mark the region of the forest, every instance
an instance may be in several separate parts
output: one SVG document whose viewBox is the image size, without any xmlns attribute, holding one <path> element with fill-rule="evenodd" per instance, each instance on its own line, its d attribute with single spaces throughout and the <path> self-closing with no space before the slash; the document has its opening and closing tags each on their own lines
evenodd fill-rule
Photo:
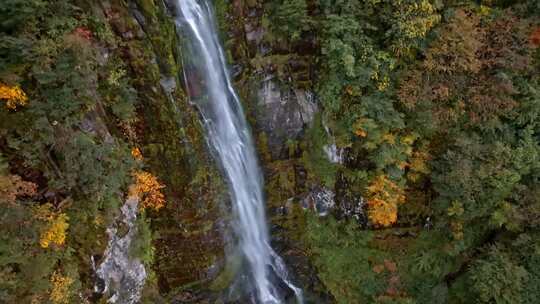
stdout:
<svg viewBox="0 0 540 304">
<path fill-rule="evenodd" d="M 264 182 L 264 196 L 270 243 L 286 264 L 294 283 L 304 291 L 304 303 L 457 304 L 540 304 L 540 0 L 203 0 L 211 4 L 231 78 L 249 124 Z M 188 71 L 197 60 L 186 48 L 186 37 L 178 25 L 176 7 L 186 5 L 184 0 L 1 0 L 0 9 L 0 303 L 250 303 L 251 297 L 235 290 L 243 267 L 231 248 L 237 241 L 230 185 L 205 133 L 204 119 L 191 99 L 206 94 L 197 75 Z M 142 282 L 124 273 L 107 276 L 101 270 L 116 239 L 128 242 L 121 255 L 131 266 L 145 269 Z M 132 201 L 136 215 L 129 221 Z M 297 303 L 289 296 L 285 296 L 284 303 Z"/>
</svg>

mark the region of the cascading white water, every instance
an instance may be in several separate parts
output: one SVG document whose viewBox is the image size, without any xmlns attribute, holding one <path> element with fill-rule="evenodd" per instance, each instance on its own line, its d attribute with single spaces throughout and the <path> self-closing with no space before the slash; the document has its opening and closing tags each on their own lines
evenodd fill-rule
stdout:
<svg viewBox="0 0 540 304">
<path fill-rule="evenodd" d="M 249 267 L 249 275 L 255 286 L 257 303 L 282 303 L 282 298 L 270 279 L 271 271 L 295 292 L 298 302 L 302 302 L 302 292 L 289 282 L 287 272 L 281 259 L 270 247 L 265 215 L 262 187 L 263 183 L 250 133 L 239 99 L 232 86 L 222 49 L 218 38 L 212 8 L 206 0 L 177 0 L 176 6 L 177 14 L 176 24 L 186 38 L 185 45 L 191 55 L 189 65 L 191 69 L 187 74 L 199 82 L 197 89 L 190 88 L 190 80 L 187 80 L 190 96 L 197 105 L 203 117 L 208 136 L 208 140 L 223 168 L 228 181 L 235 219 L 235 229 L 238 236 L 240 249 Z"/>
</svg>

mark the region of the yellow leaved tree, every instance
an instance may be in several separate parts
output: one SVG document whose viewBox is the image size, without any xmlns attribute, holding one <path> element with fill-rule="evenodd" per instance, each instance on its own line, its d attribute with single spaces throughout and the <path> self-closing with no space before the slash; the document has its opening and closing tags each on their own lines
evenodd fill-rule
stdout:
<svg viewBox="0 0 540 304">
<path fill-rule="evenodd" d="M 69 298 L 70 300 L 70 290 L 72 283 L 73 285 L 74 280 L 68 276 L 64 276 L 57 271 L 56 271 L 51 275 L 50 281 L 52 288 L 49 297 L 52 303 L 57 304 L 65 304 L 70 303 Z"/>
<path fill-rule="evenodd" d="M 367 188 L 368 216 L 371 222 L 376 226 L 388 227 L 397 221 L 398 204 L 405 202 L 405 197 L 402 189 L 384 175 L 378 175 Z"/>
<path fill-rule="evenodd" d="M 64 244 L 65 242 L 67 231 L 69 224 L 68 222 L 69 218 L 65 213 L 59 213 L 52 211 L 52 204 L 45 204 L 36 208 L 35 217 L 46 222 L 46 225 L 41 234 L 39 243 L 42 248 L 47 248 L 54 244 L 55 245 L 60 246 Z"/>
<path fill-rule="evenodd" d="M 0 82 L 0 98 L 6 102 L 6 107 L 11 110 L 15 110 L 19 106 L 23 106 L 27 104 L 28 99 L 26 95 L 22 89 L 18 86 L 9 86 Z"/>
</svg>

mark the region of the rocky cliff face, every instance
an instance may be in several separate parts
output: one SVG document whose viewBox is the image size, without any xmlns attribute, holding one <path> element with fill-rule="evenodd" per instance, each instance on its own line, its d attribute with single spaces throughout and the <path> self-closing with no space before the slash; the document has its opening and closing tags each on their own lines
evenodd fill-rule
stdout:
<svg viewBox="0 0 540 304">
<path fill-rule="evenodd" d="M 138 303 L 140 299 L 142 290 L 147 276 L 144 265 L 140 259 L 131 257 L 130 253 L 136 239 L 140 234 L 136 223 L 137 217 L 139 199 L 135 197 L 129 197 L 121 208 L 121 214 L 115 223 L 106 230 L 109 237 L 109 241 L 100 265 L 96 268 L 93 264 L 98 280 L 95 291 L 106 296 L 108 302 L 113 303 L 123 303 L 127 304 Z M 124 234 L 121 230 L 127 230 Z M 94 263 L 94 256 L 92 260 Z"/>
<path fill-rule="evenodd" d="M 292 141 L 301 139 L 305 130 L 312 122 L 318 110 L 316 101 L 312 92 L 308 90 L 291 88 L 286 85 L 284 87 L 281 80 L 277 76 L 270 74 L 257 81 L 258 89 L 254 92 L 249 93 L 256 95 L 251 98 L 254 104 L 255 128 L 256 132 L 266 134 L 268 149 L 273 159 L 288 158 L 288 153 L 287 144 Z"/>
<path fill-rule="evenodd" d="M 538 225 L 538 127 L 536 116 L 539 87 L 540 34 L 537 1 L 394 1 L 217 0 L 213 2 L 231 71 L 254 135 L 265 179 L 265 192 L 273 244 L 303 289 L 322 294 L 311 302 L 326 303 L 325 289 L 339 302 L 402 301 L 466 303 L 472 297 L 494 302 L 493 293 L 514 303 L 538 299 Z M 132 268 L 148 274 L 141 303 L 220 303 L 241 264 L 226 260 L 229 239 L 227 190 L 208 149 L 198 112 L 188 99 L 183 85 L 200 79 L 183 79 L 182 63 L 194 59 L 183 54 L 170 12 L 176 0 L 0 0 L 0 218 L 5 225 L 0 225 L 0 302 L 45 303 L 104 302 L 109 295 L 95 294 L 96 266 L 109 265 L 107 273 L 97 273 L 112 285 L 122 281 L 126 260 L 138 261 Z M 121 207 L 138 183 L 139 173 L 146 173 L 164 208 L 145 207 L 144 191 L 137 193 L 142 203 L 128 210 L 134 224 L 123 222 Z M 133 275 L 126 289 L 140 286 L 141 278 Z M 109 238 L 106 228 L 117 228 Z M 499 273 L 500 282 L 491 280 Z"/>
<path fill-rule="evenodd" d="M 308 38 L 296 43 L 273 39 L 269 28 L 264 24 L 266 17 L 263 1 L 236 1 L 226 4 L 218 1 L 218 14 L 221 18 L 222 39 L 228 52 L 233 71 L 236 87 L 239 91 L 258 146 L 260 160 L 264 170 L 268 211 L 271 219 L 273 244 L 283 256 L 302 287 L 307 290 L 308 298 L 314 297 L 313 301 L 324 302 L 324 294 L 312 295 L 314 290 L 323 291 L 301 241 L 306 209 L 316 210 L 323 217 L 335 206 L 333 189 L 324 187 L 320 181 L 311 176 L 305 164 L 305 159 L 312 148 L 306 141 L 313 126 L 320 123 L 319 105 L 311 83 L 314 55 L 309 45 L 313 42 Z M 320 153 L 324 153 L 321 146 Z"/>
<path fill-rule="evenodd" d="M 227 287 L 230 271 L 224 269 L 224 237 L 227 233 L 226 190 L 208 151 L 197 111 L 189 102 L 183 88 L 187 79 L 182 79 L 182 52 L 170 13 L 176 1 L 162 1 L 136 0 L 125 5 L 117 1 L 104 2 L 93 10 L 107 19 L 120 43 L 112 52 L 120 55 L 128 66 L 141 102 L 137 109 L 138 120 L 135 135 L 149 170 L 155 174 L 164 182 L 167 205 L 162 210 L 150 214 L 154 233 L 155 259 L 152 268 L 155 272 L 160 293 L 180 303 L 201 301 L 200 293 L 205 290 L 215 292 Z M 311 55 L 300 44 L 293 47 L 266 40 L 267 30 L 262 26 L 263 12 L 261 3 L 237 1 L 229 3 L 216 1 L 216 10 L 236 86 L 239 91 L 258 146 L 267 184 L 266 190 L 273 226 L 272 232 L 277 245 L 307 287 L 316 284 L 308 261 L 294 235 L 295 227 L 302 224 L 302 208 L 315 209 L 325 215 L 333 206 L 334 193 L 309 177 L 302 158 L 306 146 L 302 146 L 308 129 L 317 122 L 318 104 L 310 84 Z"/>
<path fill-rule="evenodd" d="M 183 89 L 183 81 L 180 77 L 182 68 L 176 32 L 165 2 L 143 0 L 124 3 L 120 1 L 102 2 L 101 7 L 95 7 L 96 12 L 107 19 L 119 41 L 117 48 L 110 51 L 120 55 L 130 69 L 129 73 L 135 84 L 138 96 L 141 102 L 137 108 L 136 138 L 149 170 L 165 184 L 166 207 L 151 214 L 155 251 L 155 261 L 152 268 L 156 272 L 158 286 L 162 294 L 196 284 L 207 282 L 217 276 L 222 266 L 224 248 L 222 235 L 226 225 L 221 211 L 225 198 L 223 185 L 216 168 L 208 152 L 198 114 L 187 98 Z"/>
</svg>

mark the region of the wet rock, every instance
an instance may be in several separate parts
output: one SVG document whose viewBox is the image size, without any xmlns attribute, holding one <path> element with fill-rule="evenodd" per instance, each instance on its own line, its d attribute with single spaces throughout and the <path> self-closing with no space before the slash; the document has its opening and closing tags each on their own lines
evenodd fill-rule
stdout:
<svg viewBox="0 0 540 304">
<path fill-rule="evenodd" d="M 350 185 L 341 173 L 336 180 L 336 200 L 337 204 L 334 214 L 339 218 L 344 218 L 351 219 L 357 221 L 361 225 L 366 225 L 368 221 L 367 217 L 366 208 L 366 202 L 363 196 L 359 193 L 354 193 L 350 191 Z"/>
<path fill-rule="evenodd" d="M 328 215 L 331 210 L 335 207 L 335 196 L 334 192 L 327 188 L 318 186 L 311 190 L 302 200 L 302 207 L 306 209 L 311 209 L 315 211 L 319 216 L 324 216 Z"/>
<path fill-rule="evenodd" d="M 88 112 L 82 120 L 79 125 L 80 129 L 85 132 L 91 134 L 100 138 L 106 143 L 111 145 L 114 144 L 114 138 L 110 133 L 102 117 L 106 116 L 103 112 L 99 113 L 98 109 Z"/>
<path fill-rule="evenodd" d="M 314 186 L 301 200 L 302 207 L 305 209 L 310 209 L 316 212 L 320 216 L 325 216 L 331 213 L 340 218 L 348 218 L 353 219 L 360 223 L 366 223 L 365 202 L 362 196 L 343 195 L 339 189 L 337 193 L 326 187 L 322 186 Z"/>
<path fill-rule="evenodd" d="M 145 27 L 147 23 L 146 24 L 146 20 L 143 14 L 137 9 L 133 3 L 130 3 L 130 9 L 133 16 L 139 24 L 143 27 Z"/>
<path fill-rule="evenodd" d="M 167 92 L 167 94 L 172 94 L 172 93 L 176 88 L 176 78 L 174 77 L 164 77 L 160 79 L 160 84 L 165 92 Z"/>
<path fill-rule="evenodd" d="M 314 95 L 312 92 L 298 89 L 294 90 L 294 91 L 297 102 L 300 108 L 300 112 L 302 120 L 304 124 L 308 124 L 312 122 L 315 116 L 318 111 L 317 105 L 315 101 Z"/>
<path fill-rule="evenodd" d="M 138 205 L 138 199 L 135 197 L 130 197 L 121 208 L 122 213 L 121 220 L 129 229 L 127 233 L 122 237 L 119 236 L 117 228 L 113 226 L 107 229 L 109 237 L 109 242 L 102 262 L 95 272 L 98 278 L 94 291 L 107 295 L 107 303 L 131 304 L 139 301 L 146 278 L 146 271 L 143 264 L 138 258 L 134 258 L 130 256 L 130 247 L 133 239 L 137 237 L 137 229 L 136 224 Z"/>
<path fill-rule="evenodd" d="M 263 28 L 257 27 L 253 27 L 253 28 L 247 24 L 245 26 L 246 39 L 250 42 L 252 42 L 256 44 L 259 44 L 262 40 L 265 32 Z"/>
<path fill-rule="evenodd" d="M 242 65 L 238 64 L 235 64 L 230 67 L 230 72 L 233 78 L 235 78 L 239 76 L 243 72 L 243 68 Z"/>
<path fill-rule="evenodd" d="M 299 89 L 294 90 L 286 88 L 280 88 L 273 76 L 267 76 L 261 83 L 257 96 L 258 107 L 256 122 L 259 129 L 267 134 L 268 138 L 268 148 L 273 158 L 279 158 L 286 155 L 286 141 L 291 140 L 298 139 L 303 132 L 304 128 L 311 123 L 318 108 L 311 92 Z"/>
<path fill-rule="evenodd" d="M 221 266 L 221 258 L 223 254 L 222 233 L 216 223 L 221 217 L 217 204 L 217 174 L 213 174 L 211 179 L 199 172 L 208 172 L 214 167 L 207 150 L 197 111 L 190 104 L 183 89 L 168 78 L 181 70 L 180 61 L 175 61 L 181 53 L 176 51 L 178 39 L 173 20 L 169 17 L 177 12 L 178 0 L 159 1 L 126 1 L 125 5 L 112 5 L 109 0 L 99 4 L 119 41 L 111 49 L 103 48 L 100 53 L 100 64 L 104 66 L 114 53 L 122 54 L 126 64 L 139 98 L 137 129 L 137 143 L 145 156 L 145 167 L 156 175 L 165 186 L 164 193 L 168 205 L 161 211 L 148 215 L 152 220 L 152 229 L 156 236 L 154 240 L 155 251 L 154 270 L 160 292 L 165 293 L 189 285 L 204 284 L 214 276 Z M 127 224 L 123 226 L 128 228 L 118 228 L 114 243 L 109 244 L 112 255 L 132 233 Z M 97 134 L 101 131 L 95 119 L 89 118 L 81 128 Z M 114 274 L 121 262 L 111 262 Z M 116 283 L 108 283 L 108 290 L 112 290 Z M 97 288 L 104 291 L 105 279 L 102 286 Z M 122 285 L 125 281 L 117 276 Z M 175 103 L 170 102 L 174 97 Z"/>
<path fill-rule="evenodd" d="M 179 2 L 176 0 L 164 0 L 163 2 L 165 5 L 167 9 L 167 12 L 170 17 L 176 17 L 178 14 L 178 8 Z"/>
<path fill-rule="evenodd" d="M 345 198 L 340 200 L 338 206 L 338 210 L 340 217 L 352 218 L 361 223 L 366 223 L 367 221 L 366 216 L 364 211 L 365 209 L 365 202 L 363 197 L 353 197 L 351 198 Z"/>
</svg>

